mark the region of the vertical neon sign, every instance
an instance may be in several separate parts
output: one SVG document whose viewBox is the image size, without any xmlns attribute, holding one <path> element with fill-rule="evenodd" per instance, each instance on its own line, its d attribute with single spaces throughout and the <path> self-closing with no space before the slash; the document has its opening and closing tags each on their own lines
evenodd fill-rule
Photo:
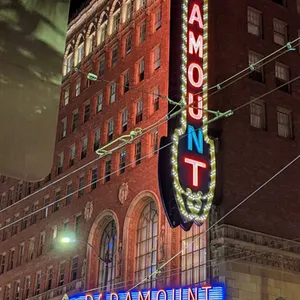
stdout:
<svg viewBox="0 0 300 300">
<path fill-rule="evenodd" d="M 171 161 L 172 179 L 172 188 L 174 195 L 170 196 L 163 185 L 167 185 L 166 180 L 160 178 L 160 188 L 166 213 L 169 217 L 169 221 L 172 227 L 176 227 L 174 219 L 174 204 L 172 208 L 167 202 L 173 197 L 177 207 L 180 217 L 180 224 L 187 229 L 191 226 L 184 226 L 184 224 L 194 222 L 199 225 L 203 223 L 207 217 L 213 200 L 216 182 L 216 162 L 214 141 L 208 137 L 207 116 L 208 102 L 207 98 L 208 44 L 208 0 L 183 0 L 181 12 L 181 31 L 182 35 L 181 40 L 181 67 L 179 72 L 181 72 L 180 83 L 180 99 L 188 108 L 180 113 L 180 125 L 175 128 L 171 139 L 173 143 L 172 148 Z M 160 165 L 164 158 L 160 158 Z M 163 168 L 159 166 L 161 174 Z M 161 146 L 165 143 L 161 140 Z M 165 207 L 169 205 L 169 209 Z"/>
</svg>

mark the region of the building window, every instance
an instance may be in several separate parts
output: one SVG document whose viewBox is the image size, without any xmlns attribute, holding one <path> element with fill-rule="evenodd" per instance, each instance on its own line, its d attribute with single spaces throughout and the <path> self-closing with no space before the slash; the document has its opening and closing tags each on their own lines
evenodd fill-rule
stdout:
<svg viewBox="0 0 300 300">
<path fill-rule="evenodd" d="M 63 224 L 63 232 L 68 232 L 69 228 L 69 221 L 67 220 L 68 221 L 64 221 Z"/>
<path fill-rule="evenodd" d="M 75 161 L 76 148 L 75 144 L 71 146 L 70 151 L 69 167 L 72 167 L 74 165 Z"/>
<path fill-rule="evenodd" d="M 248 7 L 248 33 L 255 35 L 259 37 L 262 37 L 262 14 L 261 12 L 254 9 L 255 8 Z"/>
<path fill-rule="evenodd" d="M 18 190 L 16 195 L 17 197 L 17 201 L 21 200 L 22 199 L 23 191 L 23 183 L 21 182 L 19 183 L 18 184 Z"/>
<path fill-rule="evenodd" d="M 20 300 L 20 281 L 18 280 L 19 281 L 15 281 L 14 286 L 13 299 L 16 300 Z"/>
<path fill-rule="evenodd" d="M 46 291 L 50 290 L 52 289 L 53 273 L 53 268 L 52 266 L 48 268 L 47 273 Z"/>
<path fill-rule="evenodd" d="M 158 227 L 158 213 L 156 205 L 154 201 L 149 202 L 144 209 L 138 222 L 137 234 L 136 265 L 135 280 L 138 282 L 149 276 L 151 274 L 157 269 L 157 249 Z M 156 277 L 152 276 L 145 284 L 142 288 L 152 288 L 156 286 Z"/>
<path fill-rule="evenodd" d="M 142 145 L 141 141 L 140 141 L 136 143 L 135 146 L 135 161 L 136 165 L 140 164 L 141 162 L 141 155 Z"/>
<path fill-rule="evenodd" d="M 25 279 L 24 286 L 24 293 L 25 299 L 29 298 L 31 283 L 30 275 L 29 277 L 28 275 Z"/>
<path fill-rule="evenodd" d="M 3 274 L 5 272 L 6 258 L 6 253 L 2 253 L 0 257 L 0 274 Z"/>
<path fill-rule="evenodd" d="M 126 37 L 125 44 L 125 53 L 126 55 L 130 53 L 131 52 L 132 42 L 132 36 L 130 32 Z"/>
<path fill-rule="evenodd" d="M 140 29 L 139 42 L 141 43 L 145 41 L 146 37 L 146 21 L 143 21 L 140 25 L 139 31 Z"/>
<path fill-rule="evenodd" d="M 72 182 L 69 182 L 66 187 L 66 205 L 70 204 L 72 199 L 73 193 L 73 187 Z"/>
<path fill-rule="evenodd" d="M 27 182 L 26 184 L 25 195 L 26 196 L 31 194 L 32 190 L 32 183 L 31 182 Z"/>
<path fill-rule="evenodd" d="M 79 96 L 81 91 L 81 78 L 77 78 L 75 88 L 75 97 Z"/>
<path fill-rule="evenodd" d="M 106 15 L 102 18 L 105 20 L 103 20 L 101 25 L 100 28 L 100 44 L 104 43 L 106 38 L 107 32 L 107 17 Z"/>
<path fill-rule="evenodd" d="M 79 181 L 78 194 L 78 198 L 82 197 L 84 193 L 84 175 L 82 175 L 79 177 Z"/>
<path fill-rule="evenodd" d="M 14 265 L 15 257 L 15 249 L 13 249 L 15 248 L 11 249 L 9 253 L 9 257 L 8 270 L 9 270 L 13 269 Z"/>
<path fill-rule="evenodd" d="M 105 71 L 105 56 L 103 56 L 105 55 L 101 56 L 99 66 L 99 77 L 103 76 Z"/>
<path fill-rule="evenodd" d="M 28 259 L 29 261 L 33 260 L 34 256 L 35 242 L 35 238 L 33 237 L 34 238 L 30 238 L 29 243 L 28 255 Z"/>
<path fill-rule="evenodd" d="M 128 125 L 128 110 L 127 108 L 123 110 L 122 115 L 122 133 L 126 131 L 127 131 Z"/>
<path fill-rule="evenodd" d="M 23 218 L 21 222 L 21 230 L 22 230 L 26 229 L 29 225 L 29 221 L 27 216 L 29 213 L 29 209 L 28 207 L 24 209 L 23 214 Z"/>
<path fill-rule="evenodd" d="M 77 215 L 75 218 L 75 226 L 74 230 L 76 237 L 79 237 L 80 233 L 80 227 L 81 219 L 81 215 Z"/>
<path fill-rule="evenodd" d="M 77 110 L 73 112 L 72 121 L 72 132 L 76 131 L 75 130 L 78 126 L 78 110 Z"/>
<path fill-rule="evenodd" d="M 39 271 L 36 273 L 35 288 L 35 293 L 33 294 L 37 295 L 40 294 L 41 290 L 41 271 Z"/>
<path fill-rule="evenodd" d="M 121 4 L 117 3 L 116 8 L 116 10 L 113 15 L 113 33 L 117 31 L 118 31 L 119 26 L 120 22 L 120 5 Z"/>
<path fill-rule="evenodd" d="M 9 230 L 9 226 L 8 226 L 10 223 L 10 218 L 8 218 L 5 222 L 5 227 L 3 231 L 2 241 L 5 241 L 8 237 Z M 27 226 L 26 227 L 28 226 L 28 221 L 26 217 L 26 222 Z"/>
<path fill-rule="evenodd" d="M 37 202 L 33 204 L 32 209 L 31 220 L 31 224 L 35 224 L 37 222 L 38 212 L 37 212 L 39 207 L 38 204 L 38 202 Z"/>
<path fill-rule="evenodd" d="M 98 172 L 97 168 L 96 168 L 92 170 L 91 179 L 91 190 L 92 190 L 96 189 L 98 177 Z"/>
<path fill-rule="evenodd" d="M 131 20 L 133 15 L 134 7 L 133 0 L 127 0 L 126 15 L 126 20 Z"/>
<path fill-rule="evenodd" d="M 18 221 L 19 217 L 19 213 L 15 214 L 14 216 L 11 232 L 11 236 L 15 235 L 16 233 L 17 235 L 18 229 L 19 222 Z"/>
<path fill-rule="evenodd" d="M 143 117 L 143 102 L 141 98 L 137 103 L 136 110 L 136 124 L 137 124 L 142 121 Z"/>
<path fill-rule="evenodd" d="M 108 142 L 112 141 L 113 137 L 114 128 L 114 124 L 113 119 L 110 119 L 108 122 L 108 129 L 107 138 L 107 142 Z"/>
<path fill-rule="evenodd" d="M 125 171 L 126 163 L 126 151 L 124 150 L 120 153 L 119 162 L 120 175 L 121 173 L 122 175 Z"/>
<path fill-rule="evenodd" d="M 98 150 L 100 146 L 100 128 L 96 128 L 98 129 L 95 129 L 94 134 L 94 151 Z"/>
<path fill-rule="evenodd" d="M 158 144 L 159 140 L 158 135 L 158 130 L 154 131 L 151 135 L 151 152 L 154 154 L 156 154 L 158 150 Z"/>
<path fill-rule="evenodd" d="M 277 115 L 278 131 L 278 135 L 285 138 L 289 138 L 292 139 L 293 137 L 292 115 L 292 112 L 283 108 L 279 108 L 278 106 L 277 111 Z"/>
<path fill-rule="evenodd" d="M 87 122 L 89 120 L 90 116 L 90 102 L 87 102 L 84 106 L 84 122 Z"/>
<path fill-rule="evenodd" d="M 161 26 L 162 22 L 162 9 L 161 7 L 155 11 L 154 18 L 154 28 L 156 32 Z"/>
<path fill-rule="evenodd" d="M 22 264 L 24 260 L 24 253 L 25 247 L 24 243 L 22 243 L 19 245 L 18 258 L 17 264 L 18 266 Z"/>
<path fill-rule="evenodd" d="M 130 74 L 128 69 L 123 75 L 123 92 L 124 94 L 129 91 L 130 79 Z"/>
<path fill-rule="evenodd" d="M 72 53 L 67 56 L 67 60 L 66 73 L 68 74 L 71 70 L 74 64 L 74 54 Z"/>
<path fill-rule="evenodd" d="M 103 289 L 109 291 L 114 289 L 115 281 L 116 256 L 117 248 L 117 231 L 115 222 L 112 219 L 105 227 L 102 234 L 100 244 L 100 256 L 106 260 L 111 261 L 108 265 L 100 259 L 99 272 L 99 286 L 105 287 Z"/>
<path fill-rule="evenodd" d="M 58 231 L 57 226 L 54 226 L 51 231 L 51 235 L 50 246 L 50 250 L 52 250 L 54 248 L 55 244 L 55 243 L 57 236 Z"/>
<path fill-rule="evenodd" d="M 264 130 L 266 129 L 266 120 L 265 103 L 262 101 L 255 101 L 250 104 L 250 122 L 251 126 Z"/>
<path fill-rule="evenodd" d="M 83 159 L 87 156 L 87 152 L 88 140 L 87 136 L 86 136 L 82 138 L 82 144 L 81 155 L 81 159 Z"/>
<path fill-rule="evenodd" d="M 71 281 L 73 281 L 77 279 L 78 267 L 78 256 L 74 257 L 73 257 L 72 261 L 71 270 Z"/>
<path fill-rule="evenodd" d="M 70 89 L 68 86 L 67 88 L 65 88 L 63 93 L 64 95 L 64 105 L 67 105 L 69 103 Z"/>
<path fill-rule="evenodd" d="M 45 233 L 41 233 L 39 239 L 39 246 L 38 253 L 39 257 L 41 254 L 42 256 L 44 252 L 45 242 Z"/>
<path fill-rule="evenodd" d="M 10 291 L 11 293 L 10 288 L 10 284 L 7 284 L 4 289 L 4 296 L 3 300 L 10 300 Z"/>
<path fill-rule="evenodd" d="M 290 79 L 290 71 L 289 67 L 286 66 L 277 62 L 275 64 L 275 68 L 276 86 L 281 88 L 279 88 L 279 89 L 284 92 L 290 93 L 291 91 L 290 84 L 286 84 Z M 286 85 L 283 85 L 284 84 Z"/>
<path fill-rule="evenodd" d="M 7 207 L 6 194 L 5 193 L 1 195 L 0 208 L 0 210 L 5 209 Z"/>
<path fill-rule="evenodd" d="M 64 263 L 60 263 L 59 270 L 58 282 L 58 286 L 60 286 L 64 285 L 65 275 L 65 263 L 63 262 Z"/>
<path fill-rule="evenodd" d="M 256 81 L 260 82 L 264 82 L 264 71 L 263 66 L 260 65 L 262 64 L 256 64 L 263 59 L 263 56 L 254 52 L 250 51 L 248 55 L 249 65 L 252 72 L 249 75 L 250 78 Z M 253 68 L 253 72 L 252 70 Z"/>
<path fill-rule="evenodd" d="M 140 60 L 138 64 L 138 82 L 140 82 L 144 80 L 145 74 L 145 69 L 144 71 L 145 63 L 144 58 Z"/>
<path fill-rule="evenodd" d="M 100 91 L 97 96 L 97 105 L 96 109 L 97 113 L 101 112 L 103 107 L 103 91 Z"/>
<path fill-rule="evenodd" d="M 88 38 L 88 42 L 87 47 L 88 45 L 88 49 L 87 53 L 90 54 L 93 52 L 95 44 L 95 40 L 96 30 L 95 26 L 92 26 L 89 37 Z"/>
<path fill-rule="evenodd" d="M 113 67 L 117 64 L 118 56 L 118 46 L 116 45 L 114 45 L 112 49 L 112 67 Z"/>
<path fill-rule="evenodd" d="M 112 82 L 109 86 L 110 90 L 110 103 L 114 103 L 116 99 L 116 82 Z"/>
<path fill-rule="evenodd" d="M 206 228 L 206 223 L 201 226 L 197 226 L 194 224 L 190 231 L 186 232 L 181 229 L 181 249 L 184 249 L 181 255 L 181 285 L 187 285 L 204 283 L 206 280 L 206 235 L 202 233 L 204 233 Z M 196 238 L 200 236 L 197 240 Z M 186 248 L 189 244 L 190 246 Z"/>
<path fill-rule="evenodd" d="M 62 120 L 61 121 L 61 133 L 60 138 L 62 139 L 66 137 L 67 133 L 67 117 L 66 117 Z"/>
<path fill-rule="evenodd" d="M 85 43 L 81 42 L 78 47 L 77 52 L 77 63 L 79 64 L 82 60 L 84 56 L 84 44 Z"/>
<path fill-rule="evenodd" d="M 59 175 L 61 174 L 63 170 L 64 154 L 63 152 L 59 154 L 58 157 L 57 173 Z"/>
<path fill-rule="evenodd" d="M 160 67 L 161 61 L 160 62 L 161 58 L 161 50 L 160 46 L 158 46 L 154 49 L 153 54 L 154 70 L 156 70 Z"/>
<path fill-rule="evenodd" d="M 107 159 L 105 162 L 105 180 L 104 178 L 105 183 L 109 181 L 110 181 L 111 173 L 111 159 Z"/>
<path fill-rule="evenodd" d="M 44 199 L 44 206 L 43 217 L 46 218 L 48 217 L 49 213 L 49 207 L 50 201 L 49 196 L 46 196 Z"/>
<path fill-rule="evenodd" d="M 153 92 L 153 101 L 154 111 L 158 111 L 159 110 L 159 106 L 160 92 L 159 87 L 156 87 Z"/>
<path fill-rule="evenodd" d="M 60 201 L 61 194 L 60 190 L 56 190 L 55 193 L 55 198 L 53 206 L 53 212 L 57 212 L 59 209 L 60 205 L 59 201 Z"/>
<path fill-rule="evenodd" d="M 287 42 L 287 24 L 283 23 L 285 22 L 280 21 L 277 19 L 273 19 L 274 40 L 274 43 L 284 46 Z"/>
</svg>

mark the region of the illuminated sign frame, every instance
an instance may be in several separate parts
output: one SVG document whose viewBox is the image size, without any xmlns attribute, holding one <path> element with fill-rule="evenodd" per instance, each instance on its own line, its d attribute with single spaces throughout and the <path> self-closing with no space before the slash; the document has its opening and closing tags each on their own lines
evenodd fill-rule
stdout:
<svg viewBox="0 0 300 300">
<path fill-rule="evenodd" d="M 160 151 L 159 164 L 159 176 L 161 197 L 170 225 L 174 227 L 181 225 L 185 230 L 189 229 L 194 222 L 199 226 L 205 221 L 209 213 L 215 193 L 216 179 L 216 160 L 214 140 L 210 139 L 208 135 L 207 117 L 208 103 L 208 20 L 208 0 L 182 0 L 181 14 L 176 21 L 180 18 L 181 32 L 181 59 L 180 68 L 170 67 L 170 85 L 178 85 L 177 89 L 170 86 L 169 91 L 170 98 L 180 102 L 188 108 L 182 111 L 176 123 L 169 122 L 169 129 L 168 138 L 162 138 L 161 146 L 173 141 L 171 152 L 171 164 L 166 166 L 167 150 Z M 165 180 L 166 173 L 163 169 L 163 168 L 171 170 L 172 178 L 172 186 Z M 173 79 L 175 72 L 181 74 L 180 79 Z M 172 61 L 173 54 L 171 49 L 170 56 L 170 64 L 177 63 Z M 171 12 L 171 19 L 176 11 L 174 8 Z M 167 189 L 172 189 L 172 195 Z M 171 20 L 171 34 L 173 29 Z M 178 45 L 173 46 L 171 41 L 171 48 Z"/>
<path fill-rule="evenodd" d="M 80 293 L 75 295 L 69 296 L 69 300 L 225 300 L 225 286 L 221 285 L 202 285 L 204 286 L 186 287 L 177 288 L 155 289 L 145 290 L 125 291 L 115 292 L 101 293 L 97 292 L 91 293 Z"/>
</svg>

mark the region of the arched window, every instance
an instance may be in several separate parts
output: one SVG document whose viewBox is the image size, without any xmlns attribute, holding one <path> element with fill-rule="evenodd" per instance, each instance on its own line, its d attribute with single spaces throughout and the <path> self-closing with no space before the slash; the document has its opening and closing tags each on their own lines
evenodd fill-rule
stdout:
<svg viewBox="0 0 300 300">
<path fill-rule="evenodd" d="M 98 31 L 98 43 L 97 45 L 104 43 L 105 39 L 106 39 L 107 31 L 108 18 L 106 13 L 104 13 L 104 15 L 102 17 Z"/>
<path fill-rule="evenodd" d="M 125 21 L 130 20 L 132 19 L 134 8 L 134 0 L 127 0 L 126 3 L 126 12 Z"/>
<path fill-rule="evenodd" d="M 115 221 L 111 220 L 105 227 L 102 234 L 100 242 L 100 257 L 104 260 L 100 260 L 99 271 L 99 285 L 102 290 L 113 290 L 115 282 L 116 257 L 117 247 L 117 231 Z"/>
<path fill-rule="evenodd" d="M 74 55 L 73 48 L 70 46 L 66 54 L 65 59 L 64 74 L 65 75 L 69 73 L 74 65 Z"/>
<path fill-rule="evenodd" d="M 199 227 L 194 224 L 191 229 L 187 232 L 181 230 L 181 249 L 185 248 L 188 245 L 196 238 L 200 238 L 195 241 L 195 242 L 182 252 L 181 257 L 181 285 L 185 285 L 196 284 L 202 283 L 206 281 L 206 234 L 202 234 L 206 229 L 206 222 L 203 225 Z"/>
<path fill-rule="evenodd" d="M 119 1 L 118 1 L 115 6 L 114 11 L 112 17 L 113 18 L 112 21 L 112 33 L 116 32 L 118 30 L 120 22 L 121 12 L 121 6 Z"/>
<path fill-rule="evenodd" d="M 78 45 L 77 48 L 77 57 L 76 64 L 79 64 L 82 60 L 84 56 L 84 40 L 83 36 L 81 36 L 78 43 L 76 44 Z"/>
<path fill-rule="evenodd" d="M 86 47 L 87 47 L 86 52 L 88 55 L 93 52 L 95 45 L 95 41 L 96 29 L 94 25 L 92 25 L 91 28 L 89 35 L 87 38 L 87 42 Z"/>
<path fill-rule="evenodd" d="M 156 205 L 154 201 L 149 202 L 144 209 L 138 222 L 137 235 L 136 264 L 135 281 L 139 282 L 152 273 L 157 269 L 157 250 L 158 228 L 158 213 Z M 144 287 L 150 288 L 155 286 L 156 280 L 154 275 L 150 280 L 145 283 Z"/>
</svg>

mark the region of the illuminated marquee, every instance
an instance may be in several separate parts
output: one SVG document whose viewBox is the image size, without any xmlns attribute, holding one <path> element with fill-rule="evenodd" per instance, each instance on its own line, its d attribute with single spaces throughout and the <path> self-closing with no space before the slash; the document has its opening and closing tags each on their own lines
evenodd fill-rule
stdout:
<svg viewBox="0 0 300 300">
<path fill-rule="evenodd" d="M 116 292 L 101 294 L 103 293 L 92 293 L 80 294 L 74 295 L 69 297 L 69 300 L 225 300 L 225 291 L 224 287 L 220 285 L 210 286 L 188 287 L 179 288 L 155 289 L 139 291 L 121 292 Z"/>
<path fill-rule="evenodd" d="M 180 86 L 180 99 L 188 109 L 181 111 L 179 124 L 168 134 L 172 135 L 171 141 L 173 141 L 171 157 L 172 188 L 177 209 L 181 220 L 178 223 L 178 216 L 176 221 L 174 207 L 172 207 L 166 202 L 171 201 L 170 196 L 164 191 L 166 183 L 160 177 L 160 188 L 165 209 L 171 226 L 175 227 L 179 224 L 187 230 L 192 225 L 184 226 L 186 224 L 194 222 L 199 225 L 203 223 L 207 217 L 210 210 L 214 195 L 216 179 L 216 162 L 214 141 L 208 137 L 207 119 L 207 111 L 208 107 L 207 94 L 207 66 L 208 55 L 207 51 L 208 27 L 208 0 L 184 0 L 181 12 L 181 32 L 182 36 L 181 43 L 181 66 L 180 70 L 181 74 L 179 86 Z M 165 141 L 161 141 L 162 147 Z"/>
</svg>

